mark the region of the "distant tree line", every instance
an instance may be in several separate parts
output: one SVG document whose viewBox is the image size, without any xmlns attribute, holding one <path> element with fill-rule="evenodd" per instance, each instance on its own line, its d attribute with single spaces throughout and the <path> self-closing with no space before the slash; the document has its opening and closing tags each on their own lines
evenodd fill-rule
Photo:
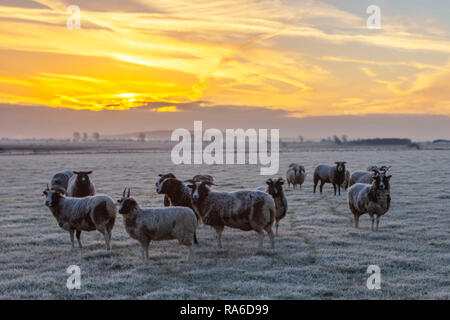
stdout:
<svg viewBox="0 0 450 320">
<path fill-rule="evenodd" d="M 73 133 L 72 141 L 76 142 L 80 142 L 81 141 L 85 142 L 89 140 L 89 135 L 85 132 L 81 134 L 81 133 L 76 131 L 76 132 Z M 91 137 L 91 140 L 95 140 L 96 141 L 100 140 L 100 135 L 98 132 L 94 132 Z"/>
<path fill-rule="evenodd" d="M 357 139 L 349 141 L 346 143 L 353 145 L 409 145 L 412 143 L 411 139 L 403 138 L 376 138 L 374 139 Z"/>
</svg>

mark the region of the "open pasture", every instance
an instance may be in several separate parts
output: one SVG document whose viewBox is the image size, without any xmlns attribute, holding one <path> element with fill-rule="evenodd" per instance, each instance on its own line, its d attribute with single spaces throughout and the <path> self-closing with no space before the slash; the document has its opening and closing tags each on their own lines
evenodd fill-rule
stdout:
<svg viewBox="0 0 450 320">
<path fill-rule="evenodd" d="M 155 188 L 158 173 L 172 172 L 183 180 L 200 173 L 213 175 L 217 186 L 213 189 L 229 191 L 261 186 L 268 177 L 259 175 L 259 167 L 235 165 L 219 166 L 174 166 L 170 160 L 170 153 L 47 155 L 23 156 L 0 156 L 0 204 L 0 299 L 262 299 L 448 299 L 450 295 L 450 177 L 448 173 L 450 155 L 449 151 L 335 151 L 331 152 L 312 152 L 280 153 L 280 176 L 285 177 L 286 167 L 292 162 L 302 162 L 308 175 L 301 190 L 285 189 L 289 206 L 288 214 L 281 222 L 275 250 L 270 249 L 268 237 L 264 240 L 264 251 L 256 255 L 257 241 L 256 233 L 225 228 L 223 239 L 224 250 L 217 249 L 214 229 L 203 225 L 197 230 L 200 246 L 196 248 L 196 262 L 191 265 L 186 262 L 188 249 L 174 241 L 153 242 L 150 246 L 150 262 L 144 265 L 141 261 L 140 245 L 125 233 L 122 216 L 118 215 L 112 238 L 112 255 L 106 254 L 102 235 L 97 232 L 82 232 L 83 249 L 71 249 L 69 234 L 60 229 L 44 203 L 42 191 L 55 172 L 67 168 L 95 170 L 91 177 L 99 193 L 105 193 L 118 200 L 125 186 L 130 188 L 142 207 L 163 205 L 163 196 L 157 194 Z M 312 193 L 312 173 L 316 164 L 346 161 L 349 170 L 363 169 L 372 164 L 390 164 L 392 205 L 390 210 L 381 220 L 379 233 L 371 232 L 369 215 L 362 216 L 359 229 L 355 230 L 346 202 L 346 193 L 338 197 L 333 196 L 331 184 L 325 186 L 323 195 Z M 78 264 L 81 268 L 81 290 L 66 289 L 66 267 Z M 381 268 L 381 290 L 367 290 L 367 267 L 374 264 Z"/>
</svg>

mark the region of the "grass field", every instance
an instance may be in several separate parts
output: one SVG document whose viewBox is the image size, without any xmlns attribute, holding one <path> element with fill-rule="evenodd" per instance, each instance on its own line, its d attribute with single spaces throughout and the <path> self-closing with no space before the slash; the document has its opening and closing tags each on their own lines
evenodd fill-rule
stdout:
<svg viewBox="0 0 450 320">
<path fill-rule="evenodd" d="M 97 232 L 82 233 L 83 249 L 71 249 L 68 233 L 60 229 L 44 203 L 42 190 L 55 172 L 68 168 L 95 170 L 92 177 L 98 191 L 118 199 L 125 186 L 132 188 L 132 193 L 142 206 L 162 206 L 162 197 L 155 192 L 157 173 L 173 172 L 182 179 L 201 173 L 213 175 L 218 185 L 215 189 L 230 191 L 242 188 L 255 188 L 263 184 L 267 177 L 259 176 L 259 166 L 174 166 L 167 153 L 6 156 L 0 156 L 0 201 L 2 209 L 0 215 L 0 299 L 278 299 L 450 299 L 450 177 L 448 173 L 450 155 L 448 151 L 341 151 L 323 152 L 281 153 L 280 158 L 280 176 L 284 176 L 286 166 L 293 161 L 305 164 L 308 175 L 302 190 L 286 190 L 289 204 L 288 216 L 281 222 L 275 249 L 269 249 L 269 239 L 265 238 L 265 251 L 256 255 L 257 234 L 226 228 L 223 237 L 224 250 L 217 249 L 214 229 L 201 225 L 198 231 L 200 245 L 196 250 L 196 263 L 187 264 L 187 249 L 175 241 L 153 242 L 150 247 L 150 262 L 144 265 L 140 259 L 140 244 L 129 238 L 124 229 L 122 217 L 118 216 L 113 233 L 113 252 L 107 255 L 101 234 Z M 359 230 L 353 228 L 344 193 L 341 197 L 332 196 L 332 186 L 326 185 L 324 195 L 312 194 L 312 171 L 318 163 L 332 163 L 339 160 L 347 161 L 349 170 L 364 169 L 370 164 L 387 164 L 392 166 L 391 192 L 392 208 L 381 220 L 379 233 L 371 233 L 369 216 L 362 216 Z M 80 265 L 82 274 L 80 290 L 67 290 L 65 269 L 70 265 Z M 381 268 L 381 290 L 367 290 L 367 267 L 373 263 Z"/>
</svg>

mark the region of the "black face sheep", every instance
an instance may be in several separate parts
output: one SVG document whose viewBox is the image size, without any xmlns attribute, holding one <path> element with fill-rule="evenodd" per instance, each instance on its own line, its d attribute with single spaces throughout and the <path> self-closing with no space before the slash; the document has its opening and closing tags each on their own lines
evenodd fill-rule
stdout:
<svg viewBox="0 0 450 320">
<path fill-rule="evenodd" d="M 95 188 L 94 184 L 90 181 L 89 175 L 92 174 L 92 171 L 74 171 L 74 175 L 70 178 L 67 192 L 68 196 L 80 198 L 81 197 L 91 196 L 95 195 Z"/>
<path fill-rule="evenodd" d="M 262 249 L 264 234 L 265 230 L 270 237 L 272 248 L 274 247 L 274 235 L 272 229 L 272 225 L 275 219 L 276 212 L 275 203 L 272 197 L 265 192 L 257 191 L 215 192 L 210 190 L 212 183 L 204 181 L 200 182 L 192 182 L 188 185 L 191 189 L 191 196 L 194 209 L 201 217 L 203 222 L 216 230 L 218 238 L 218 247 L 222 248 L 221 236 L 225 226 L 240 229 L 246 231 L 255 230 L 259 235 L 259 243 L 258 250 Z"/>
<path fill-rule="evenodd" d="M 326 183 L 332 183 L 334 190 L 334 195 L 336 195 L 337 189 L 340 195 L 341 186 L 344 185 L 345 178 L 346 174 L 346 170 L 345 166 L 346 162 L 335 162 L 335 166 L 325 165 L 320 165 L 316 167 L 313 178 L 314 186 L 313 192 L 315 193 L 317 185 L 319 181 L 321 182 L 320 189 L 320 193 L 324 192 L 323 191 L 323 185 Z"/>
<path fill-rule="evenodd" d="M 151 241 L 166 240 L 177 239 L 179 243 L 189 247 L 189 263 L 193 258 L 193 237 L 198 224 L 196 216 L 192 209 L 185 207 L 174 207 L 152 208 L 144 209 L 140 207 L 135 199 L 130 196 L 130 190 L 129 188 L 126 196 L 124 190 L 122 198 L 118 200 L 119 204 L 119 213 L 123 215 L 124 223 L 125 228 L 130 237 L 140 242 L 142 247 L 142 257 L 144 261 L 148 260 L 148 248 Z"/>
<path fill-rule="evenodd" d="M 63 194 L 67 194 L 67 190 L 70 178 L 75 174 L 72 170 L 65 170 L 55 174 L 52 178 L 50 188 Z"/>
<path fill-rule="evenodd" d="M 271 195 L 275 202 L 276 212 L 275 220 L 276 220 L 275 227 L 276 225 L 276 236 L 278 233 L 279 221 L 285 217 L 287 212 L 288 206 L 287 199 L 285 195 L 283 190 L 283 186 L 284 182 L 282 178 L 276 179 L 278 180 L 268 179 L 266 182 L 267 186 L 260 186 L 257 190 L 263 191 Z"/>
<path fill-rule="evenodd" d="M 300 185 L 300 190 L 302 186 L 306 177 L 306 172 L 304 166 L 301 165 L 296 163 L 291 163 L 286 173 L 286 180 L 289 188 L 291 183 L 292 184 L 294 189 L 296 189 L 297 185 Z"/>
<path fill-rule="evenodd" d="M 82 231 L 92 231 L 97 230 L 104 235 L 107 250 L 111 251 L 111 233 L 115 222 L 116 214 L 116 207 L 113 200 L 109 197 L 105 195 L 101 195 L 78 198 L 66 197 L 59 192 L 54 190 L 50 190 L 47 185 L 47 189 L 43 192 L 46 197 L 45 204 L 49 209 L 57 221 L 59 226 L 70 233 L 72 248 L 74 248 L 74 235 L 75 231 L 80 248 L 82 247 L 80 237 Z"/>
<path fill-rule="evenodd" d="M 171 206 L 184 206 L 193 209 L 190 193 L 190 189 L 181 181 L 175 178 L 166 178 L 166 179 L 157 184 L 157 194 L 164 194 L 168 199 Z M 195 232 L 194 237 L 194 243 L 198 244 L 197 236 Z M 197 214 L 197 218 L 199 221 L 199 217 Z"/>
<path fill-rule="evenodd" d="M 372 184 L 357 183 L 350 187 L 348 191 L 347 198 L 349 208 L 354 217 L 355 228 L 358 228 L 359 222 L 359 217 L 365 213 L 369 213 L 372 222 L 371 227 L 372 231 L 374 231 L 374 221 L 376 215 L 376 231 L 378 231 L 379 222 L 381 217 L 389 210 L 391 201 L 390 192 L 390 183 L 389 183 L 391 176 L 386 176 L 385 174 L 381 174 L 377 171 L 374 171 Z"/>
</svg>

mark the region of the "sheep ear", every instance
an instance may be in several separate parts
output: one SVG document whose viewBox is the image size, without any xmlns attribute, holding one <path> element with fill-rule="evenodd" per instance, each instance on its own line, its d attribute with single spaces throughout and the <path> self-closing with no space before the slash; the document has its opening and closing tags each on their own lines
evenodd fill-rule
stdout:
<svg viewBox="0 0 450 320">
<path fill-rule="evenodd" d="M 158 174 L 159 177 L 162 177 L 164 175 L 162 174 Z"/>
<path fill-rule="evenodd" d="M 74 174 L 79 175 L 81 173 L 78 171 L 73 171 Z"/>
<path fill-rule="evenodd" d="M 49 191 L 45 190 L 43 191 L 43 195 L 48 196 L 48 192 Z"/>
<path fill-rule="evenodd" d="M 268 185 L 274 184 L 273 183 L 272 179 L 267 179 L 266 182 L 267 186 Z"/>
<path fill-rule="evenodd" d="M 392 175 L 390 175 L 386 177 L 388 181 L 391 179 Z"/>
<path fill-rule="evenodd" d="M 93 171 L 90 171 L 86 172 L 87 175 L 89 175 L 93 173 Z"/>
<path fill-rule="evenodd" d="M 120 204 L 122 201 L 122 199 L 118 199 L 117 202 Z"/>
</svg>

